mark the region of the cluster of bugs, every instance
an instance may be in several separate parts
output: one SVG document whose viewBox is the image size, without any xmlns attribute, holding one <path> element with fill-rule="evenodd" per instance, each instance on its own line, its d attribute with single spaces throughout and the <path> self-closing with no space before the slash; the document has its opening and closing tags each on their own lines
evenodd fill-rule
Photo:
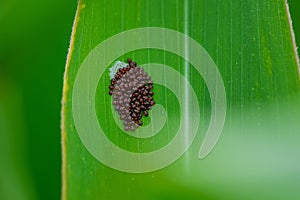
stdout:
<svg viewBox="0 0 300 200">
<path fill-rule="evenodd" d="M 110 90 L 109 93 L 113 98 L 113 104 L 120 117 L 124 124 L 124 131 L 135 131 L 138 127 L 143 125 L 142 118 L 143 116 L 147 117 L 149 115 L 149 111 L 155 104 L 153 97 L 153 83 L 150 76 L 145 72 L 143 68 L 139 66 L 129 58 L 127 60 L 127 64 L 122 67 L 118 66 L 118 70 L 114 69 L 115 73 L 113 77 L 111 77 L 111 83 L 109 87 Z"/>
</svg>

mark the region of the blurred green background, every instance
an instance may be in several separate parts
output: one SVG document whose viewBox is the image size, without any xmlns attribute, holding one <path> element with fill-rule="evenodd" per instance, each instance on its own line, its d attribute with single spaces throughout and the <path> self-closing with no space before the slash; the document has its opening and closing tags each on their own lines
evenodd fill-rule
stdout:
<svg viewBox="0 0 300 200">
<path fill-rule="evenodd" d="M 0 0 L 0 154 L 1 158 L 0 169 L 0 200 L 13 199 L 60 199 L 61 187 L 61 154 L 60 131 L 60 116 L 63 75 L 74 16 L 76 11 L 77 2 L 69 0 L 61 1 L 55 0 L 33 1 Z M 289 0 L 290 9 L 292 16 L 297 43 L 300 44 L 300 0 Z"/>
<path fill-rule="evenodd" d="M 1 158 L 0 195 L 0 200 L 13 199 L 60 199 L 61 187 L 61 154 L 60 131 L 60 114 L 64 67 L 66 60 L 73 21 L 76 10 L 77 2 L 73 0 L 46 0 L 42 1 L 34 0 L 27 1 L 7 0 L 0 0 L 0 138 L 0 154 Z"/>
</svg>

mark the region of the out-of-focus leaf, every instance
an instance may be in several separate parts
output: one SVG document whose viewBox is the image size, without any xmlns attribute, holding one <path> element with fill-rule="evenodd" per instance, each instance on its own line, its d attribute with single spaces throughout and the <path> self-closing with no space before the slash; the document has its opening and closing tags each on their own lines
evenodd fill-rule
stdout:
<svg viewBox="0 0 300 200">
<path fill-rule="evenodd" d="M 24 127 L 21 98 L 19 89 L 6 77 L 4 77 L 4 74 L 0 74 L 0 145 L 0 155 L 1 159 L 0 170 L 0 200 L 32 200 L 36 199 L 35 190 L 29 170 L 27 161 L 28 153 L 26 150 L 26 139 L 24 133 L 25 132 Z"/>
</svg>

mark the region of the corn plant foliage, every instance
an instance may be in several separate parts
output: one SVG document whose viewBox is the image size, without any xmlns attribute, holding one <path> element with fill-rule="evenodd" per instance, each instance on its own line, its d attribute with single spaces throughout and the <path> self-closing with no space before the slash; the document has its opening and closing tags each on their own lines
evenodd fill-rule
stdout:
<svg viewBox="0 0 300 200">
<path fill-rule="evenodd" d="M 22 199 L 26 200 L 33 199 L 31 200 L 37 199 L 33 182 L 26 159 L 26 139 L 24 131 L 24 122 L 22 118 L 22 104 L 20 100 L 20 89 L 10 80 L 1 74 L 0 77 L 0 138 L 1 136 L 0 145 L 0 155 L 2 159 L 2 162 L 0 166 L 1 176 L 0 199 L 6 200 L 7 199 Z M 18 127 L 14 124 L 18 124 Z"/>
<path fill-rule="evenodd" d="M 300 83 L 297 59 L 285 0 L 268 1 L 264 0 L 192 0 L 188 1 L 174 0 L 159 1 L 117 0 L 80 0 L 75 19 L 66 69 L 64 82 L 62 124 L 63 174 L 62 199 L 215 199 L 299 199 L 300 161 L 299 153 L 300 149 Z M 141 64 L 153 62 L 167 64 L 185 76 L 194 88 L 199 102 L 201 119 L 196 139 L 186 153 L 179 159 L 168 167 L 150 173 L 136 174 L 121 172 L 104 165 L 93 157 L 87 150 L 79 138 L 74 122 L 72 110 L 72 93 L 75 79 L 81 64 L 93 48 L 110 37 L 123 31 L 142 27 L 161 27 L 175 30 L 188 35 L 204 47 L 217 65 L 222 77 L 226 91 L 227 103 L 226 121 L 220 139 L 211 153 L 202 161 L 196 157 L 209 122 L 211 106 L 210 97 L 202 77 L 189 65 L 185 65 L 185 61 L 172 53 L 155 49 L 144 49 L 127 53 L 115 60 L 124 60 L 129 56 Z M 109 79 L 107 66 L 100 66 L 107 70 L 98 84 L 96 95 L 96 110 L 99 122 L 104 128 L 109 139 L 121 148 L 134 152 L 144 152 L 161 148 L 174 136 L 178 123 L 175 116 L 180 115 L 176 98 L 166 89 L 157 85 L 154 90 L 157 101 L 166 108 L 169 116 L 174 116 L 175 120 L 170 120 L 159 135 L 147 140 L 133 139 L 117 128 L 111 113 L 106 111 L 111 108 L 111 98 L 108 94 Z M 185 74 L 185 68 L 189 68 L 189 74 Z"/>
</svg>

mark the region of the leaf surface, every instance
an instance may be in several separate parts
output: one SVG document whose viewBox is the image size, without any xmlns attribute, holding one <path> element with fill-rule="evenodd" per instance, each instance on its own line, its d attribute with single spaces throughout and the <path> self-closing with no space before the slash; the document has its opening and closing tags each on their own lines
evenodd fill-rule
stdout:
<svg viewBox="0 0 300 200">
<path fill-rule="evenodd" d="M 250 0 L 244 1 L 240 0 L 224 1 L 218 0 L 182 1 L 164 0 L 142 1 L 126 0 L 102 1 L 80 0 L 76 14 L 66 68 L 64 83 L 62 117 L 63 183 L 63 199 L 222 199 L 294 199 L 299 198 L 298 190 L 300 174 L 299 143 L 300 93 L 299 68 L 285 0 L 270 1 Z M 174 138 L 179 127 L 182 105 L 189 106 L 190 94 L 183 88 L 183 95 L 188 96 L 184 105 L 172 92 L 161 84 L 154 84 L 155 99 L 164 109 L 168 117 L 159 134 L 149 138 L 143 139 L 130 136 L 118 127 L 111 106 L 111 98 L 108 94 L 109 78 L 109 68 L 113 63 L 100 65 L 121 49 L 129 49 L 139 43 L 142 37 L 133 37 L 130 41 L 126 40 L 111 46 L 105 46 L 105 51 L 99 54 L 99 59 L 88 59 L 102 43 L 123 32 L 146 27 L 166 28 L 186 35 L 202 46 L 216 65 L 221 76 L 226 94 L 226 115 L 224 127 L 219 140 L 212 151 L 203 159 L 198 159 L 199 148 L 203 143 L 211 117 L 218 111 L 212 99 L 212 93 L 216 95 L 216 100 L 220 99 L 222 94 L 217 85 L 221 83 L 216 80 L 216 93 L 210 91 L 204 74 L 199 74 L 193 65 L 173 52 L 153 48 L 137 49 L 115 57 L 113 61 L 124 61 L 129 57 L 141 64 L 158 63 L 170 66 L 186 79 L 193 88 L 199 105 L 200 115 L 199 126 L 196 137 L 189 149 L 177 160 L 170 165 L 152 172 L 136 174 L 119 171 L 99 162 L 85 145 L 99 139 L 91 136 L 86 143 L 81 140 L 74 119 L 90 123 L 92 115 L 80 115 L 86 111 L 82 105 L 91 105 L 99 124 L 109 141 L 127 152 L 144 153 L 162 149 Z M 76 95 L 85 95 L 75 91 L 76 79 L 83 65 L 91 67 L 85 72 L 91 76 L 85 79 L 85 83 L 77 86 L 83 90 L 95 92 L 95 97 L 76 105 Z M 119 154 L 103 151 L 108 156 L 122 163 L 124 158 Z M 101 77 L 97 77 L 98 81 L 95 89 L 91 88 L 94 77 L 100 71 L 104 71 Z M 86 135 L 96 128 L 91 125 L 84 129 Z M 193 56 L 194 51 L 184 50 L 186 57 Z M 133 161 L 127 159 L 127 163 L 118 164 L 133 167 Z M 175 46 L 182 47 L 179 39 L 174 41 Z M 150 166 L 159 160 L 154 156 Z M 168 45 L 169 38 L 166 36 L 164 45 Z M 95 149 L 104 148 L 101 142 Z M 156 126 L 149 119 L 144 122 Z M 79 117 L 73 112 L 75 108 L 79 112 Z M 140 167 L 146 165 L 141 158 Z M 161 74 L 169 81 L 166 73 Z"/>
</svg>

